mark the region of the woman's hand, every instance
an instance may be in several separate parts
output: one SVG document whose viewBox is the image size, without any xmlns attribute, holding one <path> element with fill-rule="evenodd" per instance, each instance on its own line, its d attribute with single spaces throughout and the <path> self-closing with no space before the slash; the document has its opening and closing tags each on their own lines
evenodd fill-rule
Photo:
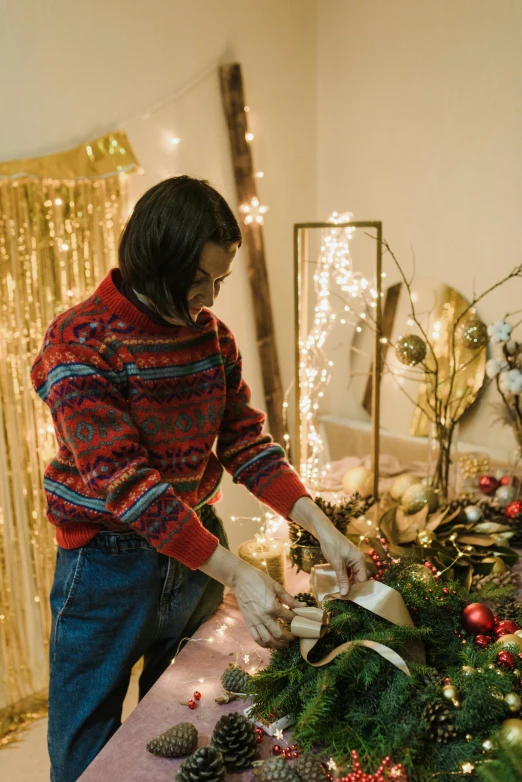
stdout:
<svg viewBox="0 0 522 782">
<path fill-rule="evenodd" d="M 281 625 L 280 619 L 289 624 L 295 616 L 290 608 L 302 607 L 306 605 L 296 600 L 280 585 L 267 575 L 248 564 L 219 544 L 214 552 L 198 569 L 221 583 L 230 587 L 235 595 L 244 620 L 255 642 L 264 647 L 285 648 L 294 637 Z"/>
<path fill-rule="evenodd" d="M 286 648 L 294 638 L 281 624 L 279 619 L 289 624 L 295 616 L 289 608 L 296 608 L 305 605 L 294 598 L 279 584 L 267 575 L 244 562 L 244 567 L 238 567 L 231 587 L 235 595 L 244 620 L 255 642 L 259 645 L 266 648 Z"/>
<path fill-rule="evenodd" d="M 290 517 L 319 540 L 322 552 L 326 560 L 335 570 L 341 595 L 346 596 L 349 590 L 349 571 L 354 581 L 363 581 L 367 579 L 367 572 L 364 554 L 355 546 L 340 532 L 336 528 L 310 497 L 302 497 L 296 502 L 291 511 Z"/>
</svg>

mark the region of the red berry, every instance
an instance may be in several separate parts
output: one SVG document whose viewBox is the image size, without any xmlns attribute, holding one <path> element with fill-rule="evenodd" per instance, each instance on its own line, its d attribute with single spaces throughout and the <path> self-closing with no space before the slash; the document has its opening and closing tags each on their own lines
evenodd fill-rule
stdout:
<svg viewBox="0 0 522 782">
<path fill-rule="evenodd" d="M 197 705 L 196 701 L 192 700 L 190 700 L 191 701 L 188 701 L 187 705 L 190 709 L 194 709 L 198 706 Z"/>
<path fill-rule="evenodd" d="M 291 751 L 289 747 L 286 747 L 283 753 L 286 758 L 288 758 L 288 759 L 292 757 L 292 749 Z"/>
<path fill-rule="evenodd" d="M 449 595 L 449 589 L 447 587 L 443 587 L 442 591 L 444 595 Z"/>
<path fill-rule="evenodd" d="M 199 691 L 197 691 L 193 693 L 193 696 L 196 701 L 202 700 L 201 699 L 202 695 L 201 694 Z"/>
<path fill-rule="evenodd" d="M 450 677 L 445 677 L 444 680 L 444 684 L 450 684 L 451 680 Z"/>
<path fill-rule="evenodd" d="M 259 734 L 257 734 L 257 743 L 260 744 L 262 742 L 263 738 L 263 736 Z"/>
<path fill-rule="evenodd" d="M 291 753 L 291 757 L 294 759 L 297 759 L 299 756 L 299 752 L 295 750 L 294 749 Z"/>
<path fill-rule="evenodd" d="M 272 747 L 272 751 L 273 755 L 281 755 L 283 751 L 281 747 L 279 745 L 275 745 Z"/>
<path fill-rule="evenodd" d="M 291 746 L 290 744 L 290 748 L 292 751 L 297 750 L 297 746 L 296 744 L 292 744 Z"/>
</svg>

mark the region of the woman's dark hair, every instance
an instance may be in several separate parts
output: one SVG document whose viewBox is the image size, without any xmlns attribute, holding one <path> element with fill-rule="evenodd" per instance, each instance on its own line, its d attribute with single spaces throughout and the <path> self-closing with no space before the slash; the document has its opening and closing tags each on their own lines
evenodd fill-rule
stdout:
<svg viewBox="0 0 522 782">
<path fill-rule="evenodd" d="M 119 264 L 123 278 L 138 292 L 150 299 L 161 315 L 169 317 L 179 317 L 189 325 L 194 325 L 188 310 L 188 293 L 194 282 L 203 248 L 209 242 L 228 247 L 242 240 L 240 228 L 227 202 L 208 182 L 183 175 L 164 180 L 150 189 L 139 199 L 122 233 L 119 248 Z"/>
</svg>

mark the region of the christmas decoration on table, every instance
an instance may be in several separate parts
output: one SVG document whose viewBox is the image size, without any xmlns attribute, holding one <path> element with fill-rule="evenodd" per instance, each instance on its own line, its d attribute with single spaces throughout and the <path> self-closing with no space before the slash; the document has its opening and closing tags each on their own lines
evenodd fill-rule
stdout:
<svg viewBox="0 0 522 782">
<path fill-rule="evenodd" d="M 446 503 L 431 514 L 428 498 L 422 508 L 416 512 L 407 512 L 420 507 L 420 502 L 412 508 L 404 503 L 410 492 L 424 484 L 414 483 L 402 495 L 400 505 L 389 503 L 379 521 L 379 527 L 394 555 L 399 557 L 404 551 L 411 550 L 420 562 L 428 561 L 440 572 L 449 573 L 470 587 L 474 575 L 481 578 L 491 573 L 505 572 L 517 562 L 519 554 L 507 545 L 514 533 L 512 525 L 488 499 L 476 501 L 465 495 Z M 386 508 L 386 503 L 384 498 L 382 507 Z"/>
<path fill-rule="evenodd" d="M 221 753 L 227 771 L 250 769 L 258 753 L 257 734 L 253 723 L 238 711 L 223 715 L 215 725 L 211 741 L 212 746 Z"/>
<path fill-rule="evenodd" d="M 324 558 L 317 538 L 292 521 L 289 524 L 289 535 L 291 543 L 290 552 L 291 563 L 297 566 L 297 571 L 302 570 L 309 573 L 314 565 L 324 562 Z M 362 515 L 374 503 L 371 498 L 364 500 L 356 492 L 348 499 L 334 504 L 317 495 L 314 501 L 341 533 L 346 534 L 348 526 L 353 519 Z"/>
<path fill-rule="evenodd" d="M 485 352 L 488 340 L 487 328 L 477 315 L 476 307 L 490 292 L 512 279 L 522 276 L 522 265 L 518 266 L 501 280 L 479 295 L 475 295 L 469 304 L 459 294 L 449 297 L 436 321 L 423 319 L 416 309 L 412 285 L 387 242 L 383 240 L 383 247 L 393 261 L 401 277 L 409 299 L 410 310 L 408 323 L 418 331 L 399 338 L 394 347 L 395 358 L 402 364 L 411 367 L 409 379 L 415 379 L 416 373 L 421 384 L 418 402 L 412 398 L 402 384 L 397 384 L 415 405 L 414 434 L 425 434 L 426 421 L 430 423 L 438 446 L 436 461 L 430 475 L 430 483 L 444 501 L 448 498 L 453 445 L 457 424 L 466 410 L 475 400 L 483 384 L 486 359 Z M 386 364 L 386 371 L 393 373 L 393 368 Z M 522 372 L 520 389 L 522 393 Z M 511 385 L 517 385 L 514 378 Z"/>
<path fill-rule="evenodd" d="M 388 780 L 395 780 L 395 782 L 409 782 L 404 768 L 401 764 L 397 765 L 393 765 L 389 757 L 384 758 L 379 767 L 375 773 L 366 773 L 361 770 L 361 765 L 359 761 L 358 754 L 355 749 L 352 753 L 352 771 L 346 775 L 339 778 L 339 782 L 388 782 Z"/>
<path fill-rule="evenodd" d="M 246 693 L 248 683 L 251 677 L 249 673 L 243 670 L 239 665 L 231 663 L 221 676 L 221 683 L 225 691 L 238 695 L 238 694 L 242 695 Z"/>
<path fill-rule="evenodd" d="M 255 771 L 255 776 L 258 782 L 326 782 L 327 778 L 324 766 L 317 757 L 311 753 L 300 756 L 298 751 L 288 748 L 289 752 L 285 755 L 281 753 L 276 757 L 262 763 Z"/>
<path fill-rule="evenodd" d="M 175 782 L 224 782 L 225 778 L 225 767 L 222 754 L 211 746 L 206 746 L 198 749 L 182 764 L 175 777 Z"/>
<path fill-rule="evenodd" d="M 442 782 L 452 782 L 459 774 L 470 775 L 495 757 L 495 736 L 505 721 L 520 717 L 518 701 L 522 694 L 522 656 L 522 630 L 515 631 L 499 610 L 492 586 L 487 602 L 474 605 L 465 586 L 413 560 L 409 554 L 387 557 L 380 541 L 375 541 L 375 554 L 388 564 L 375 579 L 400 594 L 414 624 L 396 625 L 352 600 L 326 599 L 320 610 L 327 610 L 329 617 L 325 631 L 316 639 L 305 661 L 300 642 L 272 653 L 269 665 L 250 680 L 248 689 L 254 700 L 253 715 L 258 719 L 293 713 L 295 720 L 292 737 L 306 753 L 316 747 L 334 759 L 339 769 L 347 769 L 354 750 L 365 766 L 377 768 L 386 754 L 392 767 L 402 764 L 410 782 L 426 782 L 435 776 Z M 367 640 L 387 647 L 405 660 L 409 674 L 363 643 Z M 421 664 L 409 655 L 409 644 L 423 642 L 427 664 Z M 343 644 L 350 644 L 322 668 L 310 665 L 322 661 Z M 311 587 L 320 605 L 322 597 L 313 570 Z M 483 635 L 485 649 L 475 642 Z M 505 587 L 496 588 L 505 599 Z M 382 769 L 381 778 L 388 779 Z"/>
<path fill-rule="evenodd" d="M 279 756 L 266 761 L 256 770 L 255 775 L 258 782 L 304 782 L 292 766 L 285 761 L 284 757 Z"/>
<path fill-rule="evenodd" d="M 285 556 L 283 547 L 280 542 L 272 541 L 267 541 L 264 535 L 257 535 L 256 538 L 245 541 L 239 546 L 238 555 L 242 560 L 268 574 L 271 578 L 279 583 L 283 586 L 285 585 Z"/>
<path fill-rule="evenodd" d="M 295 597 L 297 601 L 306 603 L 307 606 L 312 607 L 317 607 L 317 601 L 313 594 L 309 592 L 298 593 Z"/>
<path fill-rule="evenodd" d="M 146 747 L 150 753 L 163 757 L 181 757 L 192 754 L 197 747 L 198 739 L 198 732 L 194 725 L 186 722 L 182 722 L 172 727 L 149 742 Z"/>
</svg>

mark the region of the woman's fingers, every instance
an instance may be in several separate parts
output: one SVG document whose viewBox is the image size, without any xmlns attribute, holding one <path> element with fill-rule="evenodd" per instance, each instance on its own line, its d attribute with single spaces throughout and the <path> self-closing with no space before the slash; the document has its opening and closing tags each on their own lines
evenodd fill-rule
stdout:
<svg viewBox="0 0 522 782">
<path fill-rule="evenodd" d="M 361 582 L 367 580 L 368 576 L 367 571 L 364 555 L 359 551 L 360 556 L 354 557 L 350 564 L 353 576 L 353 580 L 357 582 Z"/>
<path fill-rule="evenodd" d="M 306 606 L 306 603 L 298 601 L 298 600 L 287 592 L 282 585 L 281 586 L 278 582 L 274 582 L 275 586 L 274 588 L 278 598 L 283 604 L 291 609 Z"/>
</svg>

